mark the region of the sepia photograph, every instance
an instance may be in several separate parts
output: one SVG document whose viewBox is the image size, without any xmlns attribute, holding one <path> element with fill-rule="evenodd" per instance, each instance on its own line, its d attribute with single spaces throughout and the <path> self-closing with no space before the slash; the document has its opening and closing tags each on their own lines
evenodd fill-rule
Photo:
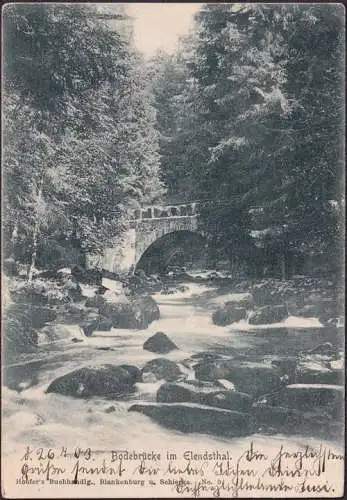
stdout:
<svg viewBox="0 0 347 500">
<path fill-rule="evenodd" d="M 1 490 L 3 498 L 338 498 L 344 495 L 345 304 L 345 141 L 345 9 L 342 3 L 167 3 L 9 2 L 2 6 L 2 398 Z"/>
</svg>

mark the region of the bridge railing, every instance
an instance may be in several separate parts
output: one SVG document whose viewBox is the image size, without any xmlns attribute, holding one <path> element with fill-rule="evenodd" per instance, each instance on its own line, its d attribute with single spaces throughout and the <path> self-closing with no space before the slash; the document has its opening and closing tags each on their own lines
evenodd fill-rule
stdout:
<svg viewBox="0 0 347 500">
<path fill-rule="evenodd" d="M 139 209 L 134 212 L 134 216 L 135 220 L 154 219 L 166 218 L 189 217 L 195 216 L 199 215 L 198 210 L 198 202 L 194 202 L 186 204 L 172 205 L 162 206 L 156 205 L 145 208 Z"/>
<path fill-rule="evenodd" d="M 136 221 L 142 220 L 166 218 L 189 217 L 200 215 L 200 211 L 204 208 L 209 208 L 226 206 L 230 207 L 231 201 L 234 206 L 244 206 L 244 201 L 242 200 L 242 196 L 234 196 L 228 199 L 208 200 L 201 200 L 183 203 L 179 204 L 157 205 L 148 206 L 134 211 L 133 216 Z M 249 206 L 248 209 L 251 215 L 255 213 L 262 212 L 263 208 L 256 206 Z"/>
</svg>

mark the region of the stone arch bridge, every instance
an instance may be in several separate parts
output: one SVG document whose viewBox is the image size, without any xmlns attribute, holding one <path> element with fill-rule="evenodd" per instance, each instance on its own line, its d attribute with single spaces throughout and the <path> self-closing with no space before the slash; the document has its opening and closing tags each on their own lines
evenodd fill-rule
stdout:
<svg viewBox="0 0 347 500">
<path fill-rule="evenodd" d="M 176 205 L 171 205 L 161 206 L 157 205 L 151 206 L 134 211 L 131 226 L 126 232 L 121 240 L 115 240 L 111 246 L 105 249 L 102 256 L 97 256 L 89 255 L 87 259 L 87 268 L 98 267 L 111 272 L 128 272 L 135 269 L 144 253 L 156 242 L 161 238 L 172 233 L 183 232 L 181 231 L 203 235 L 198 223 L 200 204 L 197 202 L 192 202 Z"/>
</svg>

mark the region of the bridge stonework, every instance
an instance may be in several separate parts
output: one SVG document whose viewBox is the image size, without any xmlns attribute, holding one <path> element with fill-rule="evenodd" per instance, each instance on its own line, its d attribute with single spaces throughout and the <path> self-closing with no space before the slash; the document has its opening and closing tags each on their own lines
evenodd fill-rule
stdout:
<svg viewBox="0 0 347 500">
<path fill-rule="evenodd" d="M 115 273 L 124 272 L 128 272 L 132 269 L 134 270 L 140 259 L 149 246 L 164 235 L 178 231 L 200 232 L 198 229 L 198 220 L 197 203 L 189 203 L 191 204 L 173 205 L 163 207 L 153 206 L 136 211 L 130 229 L 123 234 L 121 238 L 114 240 L 108 248 L 105 248 L 102 255 L 87 255 L 86 264 L 88 269 L 95 268 L 103 269 Z"/>
<path fill-rule="evenodd" d="M 198 229 L 197 215 L 193 216 L 183 216 L 166 218 L 144 219 L 136 225 L 135 263 L 135 265 L 139 262 L 140 258 L 150 245 L 161 237 L 173 232 L 180 231 L 187 231 L 196 232 Z"/>
</svg>

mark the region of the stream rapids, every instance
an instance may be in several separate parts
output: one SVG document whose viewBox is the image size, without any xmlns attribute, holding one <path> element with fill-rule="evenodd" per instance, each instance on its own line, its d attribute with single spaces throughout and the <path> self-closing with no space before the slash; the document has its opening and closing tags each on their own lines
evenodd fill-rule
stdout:
<svg viewBox="0 0 347 500">
<path fill-rule="evenodd" d="M 134 403 L 155 401 L 156 392 L 161 383 L 138 383 L 136 392 L 123 401 L 113 401 L 97 398 L 83 400 L 45 392 L 52 380 L 82 366 L 93 364 L 131 364 L 141 367 L 148 361 L 159 356 L 143 349 L 143 342 L 160 329 L 180 348 L 166 355 L 167 359 L 180 362 L 192 355 L 204 351 L 228 354 L 237 352 L 257 358 L 266 355 L 293 354 L 324 341 L 324 329 L 317 319 L 289 317 L 284 323 L 259 327 L 251 327 L 244 321 L 225 327 L 212 325 L 211 312 L 200 299 L 214 287 L 201 284 L 188 283 L 189 291 L 168 295 L 156 294 L 152 295 L 159 305 L 161 317 L 145 330 L 112 329 L 108 332 L 96 332 L 81 343 L 63 342 L 39 347 L 36 352 L 10 368 L 21 388 L 20 392 L 3 386 L 3 431 L 7 438 L 3 443 L 3 453 L 5 458 L 21 452 L 28 446 L 58 447 L 63 445 L 73 447 L 89 446 L 95 450 L 140 450 L 160 448 L 199 452 L 210 450 L 240 449 L 253 439 L 263 450 L 272 451 L 283 440 L 296 448 L 309 444 L 318 446 L 321 442 L 313 437 L 252 434 L 249 438 L 228 438 L 199 434 L 186 434 L 162 427 L 146 416 L 126 410 Z M 194 378 L 194 372 L 185 367 L 188 378 Z M 71 337 L 76 336 L 76 326 L 71 324 Z M 339 451 L 339 443 L 327 443 Z"/>
</svg>

